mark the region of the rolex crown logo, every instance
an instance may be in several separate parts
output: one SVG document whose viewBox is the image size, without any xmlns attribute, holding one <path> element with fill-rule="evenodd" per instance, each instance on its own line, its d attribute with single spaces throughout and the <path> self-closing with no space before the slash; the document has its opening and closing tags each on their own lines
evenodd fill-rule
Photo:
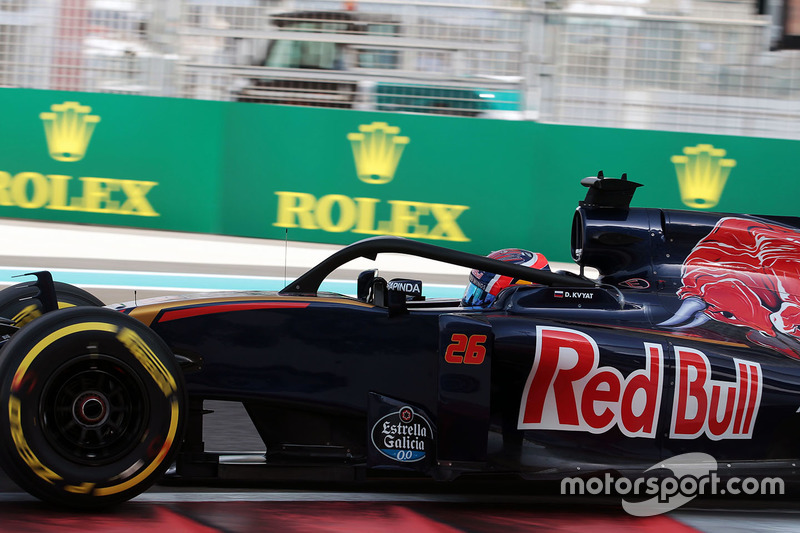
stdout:
<svg viewBox="0 0 800 533">
<path fill-rule="evenodd" d="M 81 105 L 77 102 L 67 102 L 51 105 L 51 112 L 43 112 L 39 115 L 43 122 L 50 156 L 54 159 L 59 161 L 72 162 L 81 160 L 85 154 L 96 124 L 100 121 L 100 116 L 88 114 L 92 111 L 89 106 Z"/>
<path fill-rule="evenodd" d="M 367 183 L 376 184 L 383 184 L 392 180 L 405 147 L 410 141 L 408 137 L 398 135 L 400 131 L 399 127 L 391 126 L 384 122 L 374 122 L 369 125 L 360 125 L 358 133 L 349 133 L 347 137 L 351 144 L 355 161 L 356 169 L 359 179 Z"/>
<path fill-rule="evenodd" d="M 699 144 L 696 146 L 683 148 L 683 155 L 675 155 L 670 158 L 675 166 L 682 200 L 685 205 L 693 208 L 708 209 L 717 205 L 731 170 L 737 163 L 732 159 L 723 159 L 727 152 L 723 149 L 714 148 L 711 144 Z"/>
</svg>

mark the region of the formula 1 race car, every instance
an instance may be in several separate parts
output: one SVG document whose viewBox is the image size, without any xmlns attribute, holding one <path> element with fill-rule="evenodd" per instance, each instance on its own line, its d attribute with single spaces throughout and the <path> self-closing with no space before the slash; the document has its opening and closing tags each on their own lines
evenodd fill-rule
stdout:
<svg viewBox="0 0 800 533">
<path fill-rule="evenodd" d="M 447 480 L 471 474 L 514 474 L 531 479 L 601 472 L 641 472 L 655 462 L 685 452 L 704 452 L 736 468 L 789 471 L 800 450 L 800 219 L 628 207 L 638 184 L 624 179 L 584 179 L 588 192 L 573 216 L 571 254 L 580 267 L 595 267 L 600 277 L 546 271 L 399 238 L 377 236 L 341 249 L 278 292 L 244 292 L 165 298 L 101 307 L 89 294 L 51 282 L 43 273 L 37 283 L 2 291 L 0 310 L 8 313 L 0 356 L 0 464 L 21 487 L 47 502 L 91 509 L 130 499 L 159 479 L 171 464 L 181 480 L 241 477 L 269 480 L 274 473 L 301 479 L 354 479 L 392 470 Z M 371 269 L 358 276 L 356 297 L 319 292 L 320 283 L 335 269 L 353 259 L 384 253 L 410 254 L 531 282 L 508 286 L 488 307 L 464 307 L 460 300 L 426 299 L 419 280 L 384 280 Z M 204 400 L 224 400 L 242 403 L 267 448 L 256 462 L 231 464 L 203 447 Z M 12 320 L 36 315 L 40 307 L 45 313 L 23 325 Z"/>
</svg>

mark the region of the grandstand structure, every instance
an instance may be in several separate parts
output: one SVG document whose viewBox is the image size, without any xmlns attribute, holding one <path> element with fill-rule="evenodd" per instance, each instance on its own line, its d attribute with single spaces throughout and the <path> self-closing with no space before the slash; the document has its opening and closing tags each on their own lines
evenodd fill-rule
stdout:
<svg viewBox="0 0 800 533">
<path fill-rule="evenodd" d="M 544 123 L 800 139 L 800 51 L 777 49 L 780 4 L 763 3 L 760 15 L 753 0 L 150 0 L 0 0 L 0 87 L 97 92 L 212 100 L 251 102 L 538 121 Z"/>
</svg>

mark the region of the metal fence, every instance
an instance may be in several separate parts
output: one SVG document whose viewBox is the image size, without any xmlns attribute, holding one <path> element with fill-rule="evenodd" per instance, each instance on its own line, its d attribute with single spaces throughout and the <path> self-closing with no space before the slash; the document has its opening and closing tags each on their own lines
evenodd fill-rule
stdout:
<svg viewBox="0 0 800 533">
<path fill-rule="evenodd" d="M 120 93 L 204 99 L 534 120 L 553 123 L 759 136 L 800 139 L 800 53 L 792 51 L 769 51 L 773 27 L 768 17 L 754 15 L 752 1 L 669 0 L 458 0 L 453 3 L 415 0 L 143 0 L 0 0 L 0 86 Z"/>
<path fill-rule="evenodd" d="M 319 1 L 250 8 L 249 17 L 231 6 L 183 4 L 180 19 L 181 56 L 178 95 L 191 98 L 234 99 L 239 101 L 413 112 L 427 112 L 471 116 L 502 116 L 506 110 L 524 116 L 521 98 L 523 56 L 527 41 L 526 9 L 515 7 L 494 7 L 410 2 L 400 5 L 396 1 L 343 4 L 339 1 Z"/>
<path fill-rule="evenodd" d="M 554 54 L 553 89 L 545 95 L 543 117 L 559 123 L 790 138 L 800 138 L 800 55 L 793 51 L 769 51 L 769 22 L 740 12 L 728 10 L 729 19 L 702 17 L 700 12 L 689 16 L 638 14 L 612 18 L 597 16 L 557 14 L 559 31 L 554 32 Z"/>
</svg>

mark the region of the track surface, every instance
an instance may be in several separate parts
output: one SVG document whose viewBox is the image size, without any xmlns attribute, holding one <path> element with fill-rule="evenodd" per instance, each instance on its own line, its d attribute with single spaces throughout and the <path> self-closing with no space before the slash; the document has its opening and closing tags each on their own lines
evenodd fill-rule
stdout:
<svg viewBox="0 0 800 533">
<path fill-rule="evenodd" d="M 300 532 L 358 532 L 439 533 L 462 532 L 486 533 L 499 531 L 518 532 L 543 531 L 593 533 L 666 533 L 695 531 L 737 533 L 758 531 L 791 532 L 800 530 L 800 511 L 792 501 L 717 501 L 693 502 L 691 507 L 660 516 L 639 518 L 624 514 L 612 499 L 559 497 L 549 496 L 547 487 L 539 487 L 533 495 L 508 490 L 518 485 L 456 485 L 443 488 L 431 484 L 416 485 L 368 485 L 360 488 L 320 485 L 302 488 L 287 486 L 262 489 L 225 489 L 217 487 L 199 487 L 183 490 L 163 486 L 154 488 L 132 501 L 105 512 L 85 513 L 53 509 L 21 493 L 0 492 L 0 532 L 28 531 L 32 532 L 125 531 L 218 532 L 245 533 L 257 531 Z"/>
<path fill-rule="evenodd" d="M 632 517 L 622 512 L 618 498 L 558 496 L 558 485 L 455 483 L 367 483 L 360 485 L 271 485 L 264 487 L 193 487 L 157 486 L 131 502 L 101 513 L 77 513 L 47 507 L 22 492 L 0 471 L 0 532 L 146 531 L 195 532 L 369 532 L 380 531 L 422 533 L 520 531 L 550 531 L 592 533 L 715 531 L 730 533 L 757 531 L 800 531 L 800 486 L 787 484 L 787 494 L 779 498 L 735 498 L 692 501 L 690 505 L 668 515 L 645 518 Z M 270 290 L 279 288 L 333 251 L 338 247 L 210 236 L 3 220 L 0 224 L 8 243 L 0 254 L 0 286 L 20 281 L 9 276 L 47 268 L 59 272 L 58 280 L 77 283 L 108 303 L 190 291 L 248 288 Z M 206 406 L 215 412 L 209 415 L 204 439 L 209 450 L 242 451 L 263 450 L 263 445 L 239 404 L 209 401 Z M 383 277 L 418 276 L 430 289 L 459 291 L 466 281 L 467 270 L 393 258 L 393 262 L 379 264 Z M 335 277 L 352 282 L 360 270 L 375 267 L 371 262 L 360 261 L 337 272 Z"/>
<path fill-rule="evenodd" d="M 697 531 L 692 527 L 667 516 L 648 518 L 623 517 L 612 513 L 592 513 L 579 518 L 567 511 L 540 511 L 493 504 L 456 504 L 432 502 L 366 502 L 221 502 L 152 504 L 138 503 L 129 504 L 111 513 L 90 516 L 54 512 L 34 504 L 18 504 L 15 510 L 3 511 L 3 522 L 0 531 L 63 532 L 92 530 L 110 532 L 155 530 L 176 532 L 180 531 L 201 533 L 222 531 L 231 532 L 277 531 L 282 532 L 412 532 L 416 533 L 495 532 L 503 529 L 522 532 L 547 531 L 585 531 L 589 528 L 596 533 L 616 533 L 620 531 L 672 533 Z M 31 525 L 31 516 L 36 516 L 36 523 Z"/>
</svg>

